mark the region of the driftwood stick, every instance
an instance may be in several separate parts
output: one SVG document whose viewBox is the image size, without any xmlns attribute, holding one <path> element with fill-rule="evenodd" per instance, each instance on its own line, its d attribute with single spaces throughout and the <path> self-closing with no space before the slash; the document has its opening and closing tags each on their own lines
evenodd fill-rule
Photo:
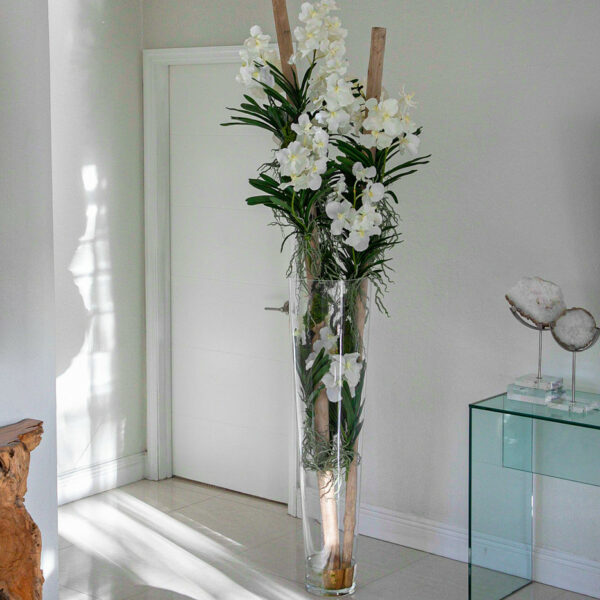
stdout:
<svg viewBox="0 0 600 600">
<path fill-rule="evenodd" d="M 18 423 L 0 428 L 0 599 L 41 600 L 44 578 L 40 567 L 41 549 L 41 533 L 24 506 L 24 499 L 27 489 L 27 479 L 31 452 L 39 445 L 43 431 L 42 422 L 31 419 L 27 419 Z"/>
<path fill-rule="evenodd" d="M 367 99 L 374 98 L 381 100 L 382 84 L 383 66 L 386 38 L 386 29 L 381 27 L 373 27 L 371 31 L 371 42 L 366 95 Z M 376 148 L 372 148 L 371 152 L 375 159 Z"/>
<path fill-rule="evenodd" d="M 342 555 L 342 568 L 347 569 L 345 585 L 349 586 L 352 582 L 353 571 L 349 569 L 352 563 L 357 512 L 358 482 L 357 456 L 358 452 L 358 439 L 354 446 L 354 458 L 348 470 L 346 488 L 344 520 L 344 531 Z M 373 27 L 371 31 L 371 43 L 367 85 L 367 99 L 372 98 L 380 99 L 382 86 L 383 65 L 386 37 L 386 28 Z M 367 315 L 366 310 L 368 287 L 368 280 L 362 282 L 356 309 L 356 319 L 361 350 L 364 350 L 364 333 Z M 375 148 L 372 148 L 373 156 L 375 155 Z"/>
<path fill-rule="evenodd" d="M 275 25 L 281 63 L 281 69 L 284 76 L 290 83 L 294 84 L 294 76 L 296 69 L 294 65 L 290 65 L 289 60 L 293 52 L 293 44 L 286 4 L 286 0 L 272 0 Z"/>
<path fill-rule="evenodd" d="M 386 38 L 386 29 L 381 27 L 373 27 L 371 31 L 371 39 L 370 56 L 368 69 L 367 90 L 367 99 L 374 98 L 380 99 L 382 84 L 383 66 Z"/>
<path fill-rule="evenodd" d="M 319 488 L 322 523 L 324 550 L 329 553 L 329 568 L 338 568 L 340 549 L 334 474 L 330 471 L 324 471 L 317 474 Z M 295 66 L 288 63 L 293 51 L 293 44 L 287 11 L 286 0 L 272 0 L 275 25 L 283 75 L 293 84 L 294 82 Z M 322 390 L 315 402 L 315 429 L 321 440 L 328 442 L 330 438 L 329 423 L 329 404 L 326 391 Z M 318 238 L 315 230 L 312 235 L 310 244 L 314 254 L 306 259 L 306 276 L 308 284 L 311 288 L 315 273 L 311 262 L 315 257 L 318 246 Z M 315 330 L 317 334 L 321 326 L 317 326 Z M 312 295 L 312 289 L 308 291 Z"/>
</svg>

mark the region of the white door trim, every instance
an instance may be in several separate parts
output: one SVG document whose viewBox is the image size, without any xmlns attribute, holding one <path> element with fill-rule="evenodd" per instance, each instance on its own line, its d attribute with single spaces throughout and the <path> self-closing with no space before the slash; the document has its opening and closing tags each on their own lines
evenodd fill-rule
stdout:
<svg viewBox="0 0 600 600">
<path fill-rule="evenodd" d="M 219 47 L 143 50 L 144 141 L 144 192 L 145 214 L 146 364 L 147 401 L 147 453 L 146 478 L 156 480 L 172 477 L 172 414 L 171 391 L 171 315 L 170 236 L 170 186 L 169 67 L 176 65 L 190 65 L 238 63 L 241 46 L 224 46 Z M 295 435 L 290 435 L 290 467 L 294 467 L 289 478 L 289 510 L 295 515 L 296 508 Z"/>
</svg>

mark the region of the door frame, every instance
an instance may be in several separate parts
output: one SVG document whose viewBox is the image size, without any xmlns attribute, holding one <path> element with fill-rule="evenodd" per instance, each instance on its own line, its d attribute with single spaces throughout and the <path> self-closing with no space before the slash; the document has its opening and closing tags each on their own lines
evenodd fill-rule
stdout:
<svg viewBox="0 0 600 600">
<path fill-rule="evenodd" d="M 171 312 L 170 199 L 170 127 L 169 68 L 178 65 L 239 64 L 241 46 L 221 46 L 196 48 L 154 49 L 143 51 L 144 166 L 145 249 L 146 335 L 147 439 L 146 478 L 154 480 L 169 478 L 173 474 L 172 440 Z M 290 421 L 288 512 L 295 516 L 297 507 L 297 478 L 295 410 L 291 410 L 293 416 Z"/>
</svg>

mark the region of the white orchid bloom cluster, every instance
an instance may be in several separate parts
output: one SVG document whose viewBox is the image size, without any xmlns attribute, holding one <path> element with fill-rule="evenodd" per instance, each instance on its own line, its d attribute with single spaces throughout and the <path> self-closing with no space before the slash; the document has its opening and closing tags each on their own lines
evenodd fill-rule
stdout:
<svg viewBox="0 0 600 600">
<path fill-rule="evenodd" d="M 276 152 L 275 157 L 280 166 L 281 175 L 289 177 L 291 181 L 283 185 L 286 187 L 291 186 L 297 191 L 305 189 L 317 190 L 321 187 L 322 181 L 321 175 L 326 171 L 329 149 L 329 135 L 323 128 L 313 125 L 308 114 L 302 114 L 299 119 L 298 123 L 292 124 L 292 129 L 296 134 L 296 140 L 292 142 L 286 147 Z"/>
<path fill-rule="evenodd" d="M 240 52 L 240 57 L 242 61 L 242 65 L 239 73 L 236 77 L 236 81 L 245 85 L 248 93 L 258 99 L 265 99 L 266 95 L 261 84 L 261 82 L 273 88 L 275 83 L 267 62 L 272 64 L 279 68 L 279 54 L 277 49 L 271 45 L 271 39 L 269 35 L 263 33 L 260 26 L 256 25 L 250 29 L 251 37 L 247 38 L 244 43 L 244 48 Z"/>
<path fill-rule="evenodd" d="M 326 352 L 330 355 L 330 367 L 328 372 L 323 376 L 322 381 L 326 388 L 328 399 L 332 402 L 339 402 L 341 399 L 341 389 L 345 380 L 348 383 L 351 393 L 355 394 L 355 389 L 360 380 L 362 365 L 359 352 L 340 354 L 336 352 L 338 345 L 338 335 L 328 326 L 323 326 L 319 333 L 319 339 L 313 344 L 313 351 L 308 357 L 306 363 L 306 369 L 311 368 L 318 353 L 324 348 Z"/>
<path fill-rule="evenodd" d="M 414 133 L 418 128 L 409 116 L 409 109 L 415 106 L 412 94 L 406 94 L 403 89 L 400 100 L 393 98 L 384 99 L 378 102 L 376 98 L 370 98 L 365 104 L 368 114 L 363 123 L 363 127 L 367 132 L 359 136 L 360 143 L 367 147 L 376 147 L 381 150 L 390 147 L 395 138 L 401 138 L 400 152 L 403 153 L 406 148 L 413 154 L 417 153 L 420 140 Z"/>
<path fill-rule="evenodd" d="M 375 167 L 365 168 L 359 161 L 353 165 L 353 174 L 357 180 L 366 183 L 365 188 L 361 195 L 362 199 L 362 205 L 359 209 L 355 209 L 350 202 L 344 199 L 341 195 L 345 190 L 340 186 L 342 190 L 336 199 L 330 201 L 326 206 L 326 213 L 332 221 L 331 226 L 332 235 L 340 236 L 347 232 L 347 236 L 343 240 L 346 244 L 361 252 L 367 249 L 371 236 L 381 234 L 382 215 L 377 211 L 377 205 L 383 198 L 385 191 L 383 184 L 372 181 L 376 175 Z"/>
<path fill-rule="evenodd" d="M 297 55 L 292 59 L 296 61 L 299 56 L 316 62 L 311 78 L 311 98 L 314 109 L 320 109 L 317 115 L 318 122 L 326 126 L 330 133 L 347 133 L 362 120 L 364 99 L 355 94 L 354 84 L 345 78 L 348 68 L 345 41 L 347 30 L 341 27 L 341 20 L 336 16 L 332 16 L 331 12 L 338 9 L 334 0 L 321 0 L 314 3 L 306 2 L 302 4 L 299 18 L 303 25 L 295 28 L 294 33 L 297 43 Z"/>
<path fill-rule="evenodd" d="M 379 100 L 375 98 L 365 99 L 364 86 L 347 77 L 348 65 L 345 40 L 347 32 L 341 25 L 340 18 L 331 13 L 338 10 L 336 0 L 315 0 L 302 3 L 299 17 L 301 25 L 295 28 L 296 52 L 290 59 L 290 64 L 305 59 L 312 70 L 307 88 L 302 87 L 304 113 L 291 126 L 292 136 L 288 128 L 289 105 L 285 114 L 273 120 L 272 113 L 278 110 L 276 94 L 263 103 L 264 113 L 258 113 L 258 119 L 270 124 L 280 148 L 275 154 L 281 189 L 291 187 L 295 191 L 310 190 L 317 191 L 323 187 L 325 172 L 330 180 L 324 183 L 335 188 L 325 207 L 327 216 L 331 219 L 331 234 L 341 237 L 341 242 L 360 252 L 367 250 L 372 237 L 381 234 L 382 214 L 380 207 L 385 191 L 382 183 L 374 181 L 378 175 L 375 168 L 356 163 L 353 170 L 354 177 L 359 184 L 353 195 L 346 193 L 343 177 L 328 172 L 327 167 L 338 153 L 340 136 L 346 136 L 345 142 L 366 148 L 385 150 L 393 146 L 403 153 L 407 150 L 416 155 L 419 146 L 418 127 L 410 118 L 409 112 L 415 105 L 412 95 L 402 90 L 398 98 L 388 98 L 385 91 Z M 263 85 L 274 87 L 274 79 L 267 63 L 279 65 L 277 51 L 259 26 L 253 26 L 241 52 L 242 64 L 238 80 L 246 85 L 248 92 L 258 98 L 267 99 Z M 256 109 L 239 111 L 248 114 L 256 123 Z"/>
</svg>

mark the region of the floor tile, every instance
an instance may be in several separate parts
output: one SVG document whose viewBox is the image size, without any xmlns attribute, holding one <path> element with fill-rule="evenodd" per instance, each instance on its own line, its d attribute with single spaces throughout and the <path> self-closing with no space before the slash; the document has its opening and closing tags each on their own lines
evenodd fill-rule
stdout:
<svg viewBox="0 0 600 600">
<path fill-rule="evenodd" d="M 71 542 L 70 542 L 61 536 L 59 536 L 59 550 L 65 549 L 71 545 Z"/>
<path fill-rule="evenodd" d="M 424 552 L 360 535 L 358 541 L 358 551 L 357 553 L 359 565 L 365 562 L 377 567 L 386 574 L 403 568 L 430 555 Z"/>
<path fill-rule="evenodd" d="M 89 554 L 73 545 L 59 552 L 59 584 L 71 590 L 85 594 L 99 600 L 118 600 L 134 593 L 136 584 L 141 583 L 134 574 L 116 565 Z"/>
<path fill-rule="evenodd" d="M 442 578 L 425 577 L 410 571 L 414 564 L 409 566 L 384 577 L 368 585 L 362 589 L 358 590 L 358 596 L 359 600 L 405 600 L 465 600 L 468 596 L 466 580 L 458 586 Z"/>
<path fill-rule="evenodd" d="M 557 600 L 563 592 L 563 590 L 538 583 L 532 583 L 510 596 L 508 600 Z"/>
<path fill-rule="evenodd" d="M 468 567 L 466 563 L 461 562 L 430 554 L 423 558 L 409 565 L 404 571 L 416 576 L 426 579 L 433 579 L 459 587 L 466 586 L 468 577 Z"/>
<path fill-rule="evenodd" d="M 271 511 L 258 509 L 251 506 L 222 497 L 215 497 L 170 513 L 173 517 L 194 528 L 200 530 L 235 551 L 243 551 L 248 548 L 254 547 L 267 541 L 295 531 L 297 520 L 286 515 L 280 515 Z"/>
<path fill-rule="evenodd" d="M 556 599 L 553 598 L 552 600 L 592 600 L 593 597 L 574 593 L 574 592 L 565 591 L 561 591 L 562 593 L 557 596 Z M 600 590 L 598 596 L 600 598 Z M 555 589 L 557 588 L 552 588 Z"/>
<path fill-rule="evenodd" d="M 305 580 L 305 557 L 301 523 L 298 521 L 295 532 L 266 542 L 254 548 L 248 549 L 240 558 L 247 561 L 255 567 L 296 582 L 303 584 Z M 399 562 L 395 563 L 390 555 L 384 561 L 384 566 L 360 558 L 360 554 L 357 574 L 359 587 L 363 587 L 393 571 L 402 567 L 417 559 L 420 555 L 427 556 L 423 553 L 418 553 L 418 556 L 403 557 L 402 547 L 380 542 L 382 548 L 377 548 L 378 541 L 360 536 L 359 548 L 364 541 L 368 551 L 364 554 L 370 554 L 373 558 L 384 557 L 388 546 L 392 546 Z"/>
<path fill-rule="evenodd" d="M 143 481 L 63 506 L 59 509 L 60 557 L 60 600 L 309 600 L 314 597 L 304 590 L 304 555 L 301 522 L 287 515 L 287 506 L 177 478 L 158 482 Z M 467 596 L 467 564 L 366 537 L 360 536 L 358 546 L 358 588 L 351 600 L 465 600 Z M 591 600 L 587 597 L 539 584 L 532 584 L 512 596 L 510 600 Z"/>
<path fill-rule="evenodd" d="M 173 511 L 207 499 L 216 495 L 201 487 L 185 482 L 168 479 L 158 482 L 145 480 L 134 483 L 118 489 L 122 493 L 128 494 L 160 510 L 167 512 Z"/>
<path fill-rule="evenodd" d="M 67 588 L 63 586 L 59 586 L 59 600 L 90 600 L 93 598 L 86 594 Z"/>
<path fill-rule="evenodd" d="M 288 508 L 286 504 L 263 499 L 233 491 L 220 489 L 217 495 L 228 499 L 237 502 L 263 510 L 272 511 L 282 515 L 287 515 Z"/>
</svg>

